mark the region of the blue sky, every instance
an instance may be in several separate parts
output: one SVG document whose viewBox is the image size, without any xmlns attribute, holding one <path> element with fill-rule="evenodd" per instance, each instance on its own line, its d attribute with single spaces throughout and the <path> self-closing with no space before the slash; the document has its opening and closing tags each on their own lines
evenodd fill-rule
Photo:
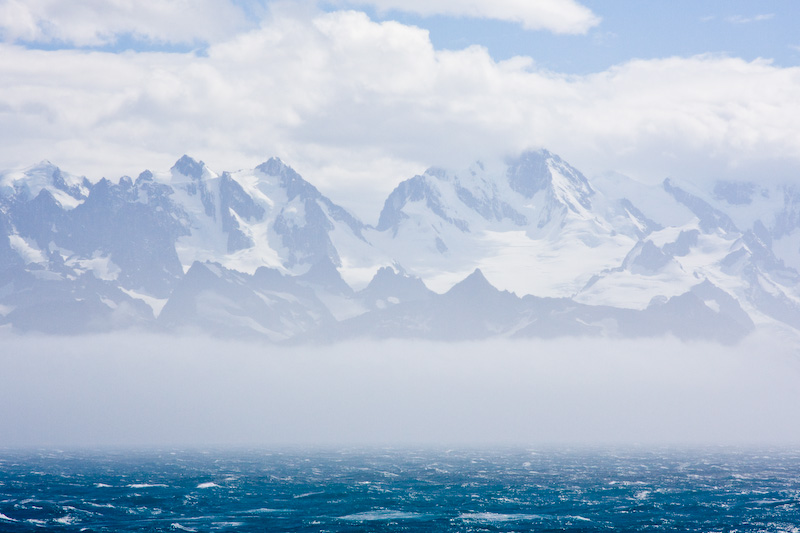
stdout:
<svg viewBox="0 0 800 533">
<path fill-rule="evenodd" d="M 795 27 L 800 17 L 800 3 L 789 1 L 720 1 L 691 2 L 595 0 L 274 0 L 115 1 L 4 0 L 0 7 L 0 143 L 0 169 L 21 167 L 45 159 L 93 179 L 167 168 L 184 152 L 204 160 L 217 171 L 253 166 L 274 155 L 282 158 L 335 199 L 353 209 L 370 219 L 387 193 L 401 180 L 432 165 L 460 168 L 476 160 L 500 160 L 528 148 L 549 148 L 590 176 L 613 170 L 653 184 L 667 176 L 700 183 L 724 176 L 730 179 L 794 178 L 800 161 L 800 42 Z"/>
<path fill-rule="evenodd" d="M 541 67 L 572 74 L 583 74 L 606 70 L 612 66 L 635 58 L 646 59 L 704 54 L 724 54 L 747 59 L 768 58 L 783 66 L 797 66 L 800 62 L 800 35 L 796 29 L 800 17 L 800 3 L 791 1 L 775 1 L 755 2 L 714 0 L 699 2 L 656 0 L 638 1 L 593 0 L 581 2 L 602 18 L 601 23 L 583 35 L 559 35 L 544 31 L 529 31 L 511 22 L 438 16 L 424 17 L 400 13 L 396 11 L 380 14 L 371 12 L 377 20 L 390 18 L 425 28 L 431 32 L 431 40 L 437 48 L 459 49 L 472 44 L 484 45 L 495 59 L 500 60 L 516 55 L 532 56 Z"/>
</svg>

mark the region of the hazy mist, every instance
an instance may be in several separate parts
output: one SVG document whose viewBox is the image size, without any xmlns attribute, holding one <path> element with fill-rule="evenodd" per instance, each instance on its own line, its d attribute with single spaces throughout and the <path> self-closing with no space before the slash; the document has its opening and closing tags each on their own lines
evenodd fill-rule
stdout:
<svg viewBox="0 0 800 533">
<path fill-rule="evenodd" d="M 283 348 L 265 344 L 148 335 L 121 334 L 72 338 L 2 336 L 0 385 L 0 446 L 145 446 L 424 445 L 655 444 L 800 444 L 800 354 L 785 342 L 755 334 L 733 349 L 711 344 L 685 344 L 673 339 L 638 341 L 607 340 L 503 341 L 449 344 L 407 341 L 346 343 L 333 346 Z"/>
</svg>

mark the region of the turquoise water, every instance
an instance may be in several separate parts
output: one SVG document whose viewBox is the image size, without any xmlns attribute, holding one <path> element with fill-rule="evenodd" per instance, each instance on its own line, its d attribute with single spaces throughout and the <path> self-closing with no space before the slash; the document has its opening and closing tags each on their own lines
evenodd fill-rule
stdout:
<svg viewBox="0 0 800 533">
<path fill-rule="evenodd" d="M 0 451 L 0 531 L 373 531 L 467 531 L 739 531 L 800 532 L 800 451 L 776 450 L 740 451 L 715 449 L 698 451 L 630 450 L 397 451 L 393 450 L 306 452 L 222 451 L 104 452 Z"/>
</svg>

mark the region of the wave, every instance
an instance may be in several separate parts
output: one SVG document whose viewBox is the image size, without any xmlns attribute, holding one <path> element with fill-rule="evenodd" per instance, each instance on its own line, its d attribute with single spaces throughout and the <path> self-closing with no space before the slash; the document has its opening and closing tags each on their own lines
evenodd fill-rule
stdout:
<svg viewBox="0 0 800 533">
<path fill-rule="evenodd" d="M 505 513 L 483 512 L 460 514 L 458 518 L 465 522 L 480 522 L 484 523 L 503 522 L 549 521 L 556 520 L 565 520 L 590 521 L 590 519 L 577 515 L 558 516 L 524 513 Z"/>
<path fill-rule="evenodd" d="M 175 522 L 170 525 L 171 529 L 189 532 L 195 533 L 198 530 L 184 526 L 179 523 Z"/>
<path fill-rule="evenodd" d="M 466 522 L 500 522 L 523 521 L 536 521 L 545 520 L 549 517 L 537 514 L 514 514 L 487 512 L 479 512 L 475 513 L 461 513 L 458 518 Z"/>
<path fill-rule="evenodd" d="M 393 510 L 385 510 L 381 509 L 346 515 L 338 518 L 341 520 L 354 521 L 378 521 L 401 520 L 406 520 L 421 519 L 426 517 L 426 515 L 418 513 Z"/>
</svg>

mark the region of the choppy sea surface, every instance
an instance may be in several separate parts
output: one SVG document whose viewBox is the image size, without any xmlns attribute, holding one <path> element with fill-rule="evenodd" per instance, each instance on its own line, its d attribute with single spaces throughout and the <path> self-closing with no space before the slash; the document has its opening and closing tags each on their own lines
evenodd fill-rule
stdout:
<svg viewBox="0 0 800 533">
<path fill-rule="evenodd" d="M 505 531 L 605 531 L 800 532 L 800 451 L 776 450 L 552 450 L 462 451 L 353 450 L 337 451 L 157 451 L 127 452 L 0 451 L 0 531 L 306 531 L 320 532 L 371 531 L 458 532 Z"/>
</svg>

